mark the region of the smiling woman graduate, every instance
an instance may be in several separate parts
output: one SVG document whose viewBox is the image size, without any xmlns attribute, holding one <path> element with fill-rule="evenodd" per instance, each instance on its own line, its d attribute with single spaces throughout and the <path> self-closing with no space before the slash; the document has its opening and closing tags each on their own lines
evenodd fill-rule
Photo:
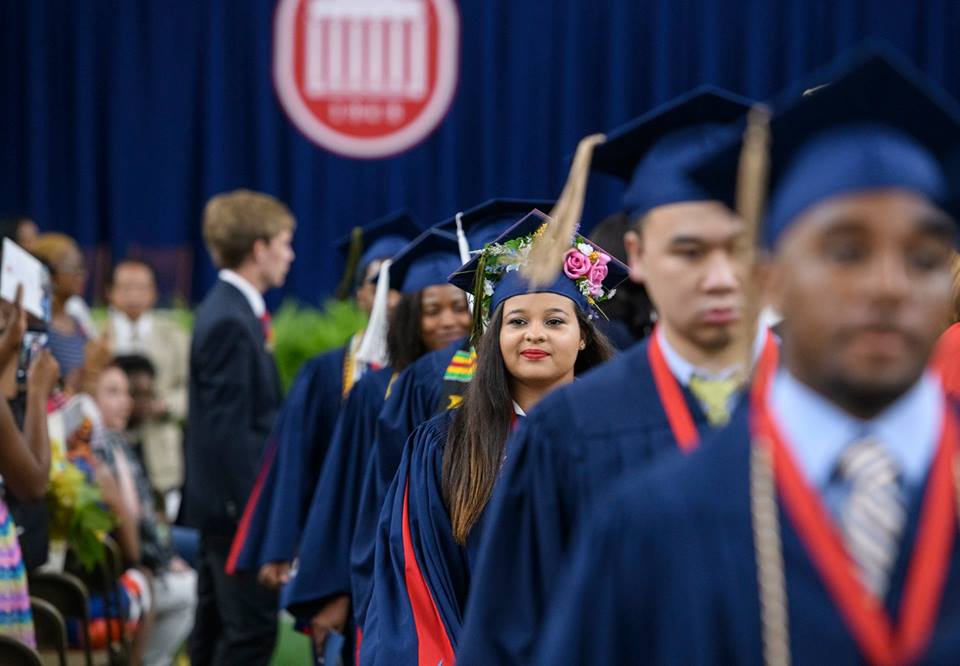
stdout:
<svg viewBox="0 0 960 666">
<path fill-rule="evenodd" d="M 362 664 L 452 664 L 485 507 L 501 467 L 510 431 L 545 394 L 611 357 L 612 348 L 590 319 L 626 275 L 626 267 L 578 236 L 564 258 L 564 272 L 550 284 L 533 290 L 519 272 L 534 239 L 549 222 L 545 216 L 535 211 L 519 221 L 452 276 L 451 282 L 473 294 L 476 304 L 474 334 L 479 336 L 477 370 L 460 407 L 442 414 L 415 429 L 384 503 L 377 535 L 374 578 L 360 654 Z"/>
<path fill-rule="evenodd" d="M 284 588 L 282 602 L 299 620 L 311 622 L 316 644 L 322 645 L 329 630 L 343 631 L 349 611 L 349 558 L 362 481 L 373 436 L 373 429 L 392 377 L 423 354 L 443 348 L 469 331 L 470 317 L 465 295 L 446 282 L 446 276 L 460 264 L 455 237 L 429 229 L 404 248 L 380 274 L 377 298 L 366 336 L 370 335 L 377 322 L 385 322 L 386 296 L 390 287 L 397 287 L 402 294 L 390 317 L 385 336 L 390 364 L 382 369 L 365 375 L 348 395 L 333 434 L 329 451 L 320 473 L 298 549 L 298 567 L 289 584 Z"/>
</svg>

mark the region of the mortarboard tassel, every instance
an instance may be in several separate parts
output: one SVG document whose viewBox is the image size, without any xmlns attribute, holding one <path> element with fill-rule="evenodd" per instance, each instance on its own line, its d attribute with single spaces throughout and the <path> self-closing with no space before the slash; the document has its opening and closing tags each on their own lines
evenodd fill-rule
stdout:
<svg viewBox="0 0 960 666">
<path fill-rule="evenodd" d="M 389 358 L 387 346 L 387 337 L 389 317 L 390 268 L 392 261 L 388 259 L 381 263 L 371 314 L 363 335 L 363 339 L 357 353 L 358 360 L 376 367 L 384 367 L 389 364 Z"/>
<path fill-rule="evenodd" d="M 546 232 L 536 240 L 531 248 L 528 263 L 520 270 L 533 288 L 551 283 L 559 274 L 564 253 L 570 248 L 573 237 L 579 227 L 594 147 L 605 141 L 606 137 L 602 134 L 593 134 L 582 139 L 578 145 L 565 186 L 550 215 L 554 222 L 547 227 Z"/>
<path fill-rule="evenodd" d="M 754 336 L 762 307 L 756 278 L 757 246 L 760 241 L 760 230 L 765 207 L 769 174 L 770 112 L 766 106 L 757 103 L 749 112 L 739 160 L 736 189 L 736 211 L 746 224 L 747 236 L 751 241 L 748 274 L 750 278 L 745 288 L 743 351 L 743 385 L 749 383 L 752 372 Z"/>
<path fill-rule="evenodd" d="M 356 273 L 358 269 L 358 265 L 363 251 L 363 229 L 357 225 L 351 232 L 351 239 L 343 275 L 340 283 L 335 293 L 338 300 L 347 300 L 351 295 L 356 285 Z"/>
<path fill-rule="evenodd" d="M 751 446 L 751 516 L 757 560 L 757 570 L 760 607 L 763 657 L 765 665 L 790 666 L 789 628 L 782 549 L 774 483 L 769 450 L 755 443 Z M 767 107 L 757 104 L 749 112 L 745 129 L 737 175 L 736 210 L 747 226 L 748 238 L 752 239 L 748 275 L 755 277 L 756 259 L 769 175 L 770 113 Z M 744 385 L 750 382 L 753 362 L 753 333 L 758 325 L 761 306 L 755 278 L 751 280 L 745 287 L 744 336 Z"/>
</svg>

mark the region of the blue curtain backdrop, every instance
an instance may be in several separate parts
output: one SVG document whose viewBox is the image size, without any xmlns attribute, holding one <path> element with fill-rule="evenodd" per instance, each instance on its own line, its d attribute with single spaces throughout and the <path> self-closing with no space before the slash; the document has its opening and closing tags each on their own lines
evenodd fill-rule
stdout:
<svg viewBox="0 0 960 666">
<path fill-rule="evenodd" d="M 960 63 L 954 43 L 960 28 L 960 2 L 943 0 L 461 0 L 462 60 L 458 91 L 448 117 L 428 140 L 402 155 L 374 162 L 341 158 L 314 146 L 288 122 L 275 97 L 271 75 L 273 0 L 0 0 L 0 210 L 28 211 L 44 229 L 67 230 L 86 248 L 114 258 L 140 253 L 179 259 L 165 264 L 185 296 L 198 300 L 215 276 L 202 242 L 199 223 L 203 202 L 214 193 L 242 186 L 268 191 L 289 203 L 300 221 L 295 243 L 298 257 L 284 292 L 316 304 L 334 289 L 341 265 L 329 242 L 352 226 L 404 205 L 429 224 L 492 196 L 556 196 L 564 180 L 567 158 L 581 135 L 606 130 L 697 84 L 711 82 L 754 97 L 765 97 L 869 35 L 888 39 L 955 95 L 960 93 Z M 613 208 L 620 191 L 616 184 L 595 179 L 588 200 L 588 219 Z"/>
</svg>

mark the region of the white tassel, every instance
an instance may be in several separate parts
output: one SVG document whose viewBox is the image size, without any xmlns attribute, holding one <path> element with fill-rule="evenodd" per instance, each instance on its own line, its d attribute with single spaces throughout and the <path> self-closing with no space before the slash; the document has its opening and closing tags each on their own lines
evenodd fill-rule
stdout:
<svg viewBox="0 0 960 666">
<path fill-rule="evenodd" d="M 470 261 L 471 257 L 469 243 L 464 231 L 462 223 L 463 213 L 459 212 L 455 215 L 456 233 L 461 263 L 465 264 Z"/>
<path fill-rule="evenodd" d="M 387 336 L 389 315 L 390 267 L 392 261 L 388 259 L 383 261 L 380 267 L 373 305 L 369 321 L 364 333 L 362 342 L 357 353 L 357 359 L 364 363 L 378 367 L 384 367 L 389 364 L 389 359 L 387 345 Z"/>
</svg>

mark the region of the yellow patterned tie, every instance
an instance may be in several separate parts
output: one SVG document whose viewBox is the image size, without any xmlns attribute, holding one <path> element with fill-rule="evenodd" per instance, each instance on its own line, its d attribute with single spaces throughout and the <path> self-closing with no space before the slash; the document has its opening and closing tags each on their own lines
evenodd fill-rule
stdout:
<svg viewBox="0 0 960 666">
<path fill-rule="evenodd" d="M 730 415 L 729 410 L 730 398 L 737 389 L 739 385 L 735 378 L 719 379 L 707 379 L 693 375 L 690 380 L 689 387 L 704 409 L 709 423 L 715 427 L 724 425 L 729 421 Z"/>
</svg>

